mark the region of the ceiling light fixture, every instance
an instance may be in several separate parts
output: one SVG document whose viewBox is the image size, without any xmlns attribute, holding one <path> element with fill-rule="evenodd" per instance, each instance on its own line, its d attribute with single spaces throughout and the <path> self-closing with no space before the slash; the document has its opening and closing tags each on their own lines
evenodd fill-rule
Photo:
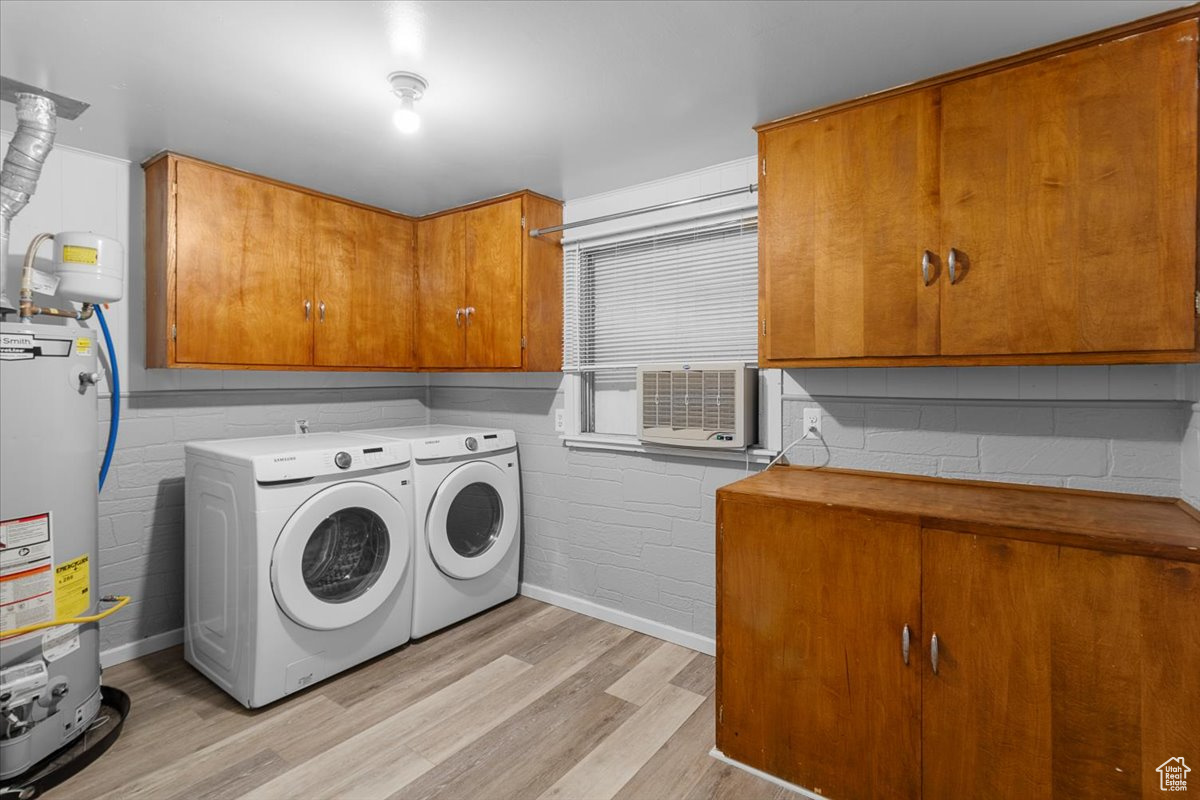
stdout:
<svg viewBox="0 0 1200 800">
<path fill-rule="evenodd" d="M 421 98 L 428 87 L 428 82 L 421 76 L 411 72 L 399 71 L 389 74 L 388 80 L 393 92 L 400 100 L 400 107 L 393 116 L 393 120 L 398 130 L 406 134 L 416 133 L 420 126 L 420 117 L 415 108 L 415 102 Z"/>
</svg>

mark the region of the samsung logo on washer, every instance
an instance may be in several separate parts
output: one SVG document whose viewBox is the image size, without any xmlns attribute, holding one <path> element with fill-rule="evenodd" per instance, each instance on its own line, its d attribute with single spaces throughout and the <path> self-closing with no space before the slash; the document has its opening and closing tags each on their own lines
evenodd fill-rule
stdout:
<svg viewBox="0 0 1200 800">
<path fill-rule="evenodd" d="M 277 457 L 272 460 L 276 463 L 294 461 L 296 460 L 296 456 L 287 456 L 285 457 Z"/>
</svg>

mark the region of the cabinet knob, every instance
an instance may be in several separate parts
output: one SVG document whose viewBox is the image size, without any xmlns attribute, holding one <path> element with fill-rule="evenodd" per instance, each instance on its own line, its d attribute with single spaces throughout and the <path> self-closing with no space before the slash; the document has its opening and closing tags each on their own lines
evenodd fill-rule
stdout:
<svg viewBox="0 0 1200 800">
<path fill-rule="evenodd" d="M 475 312 L 474 307 L 467 307 L 464 311 L 467 326 L 470 326 L 471 317 Z"/>
<path fill-rule="evenodd" d="M 904 624 L 902 631 L 902 653 L 903 661 L 906 666 L 910 664 L 910 654 L 911 632 L 909 624 Z"/>
<path fill-rule="evenodd" d="M 318 305 L 319 319 L 322 322 L 326 321 L 325 320 L 326 305 L 322 300 Z"/>
<path fill-rule="evenodd" d="M 307 322 L 311 317 L 311 301 L 306 299 L 304 303 L 305 319 Z"/>
<path fill-rule="evenodd" d="M 456 327 L 461 327 L 463 314 L 464 314 L 464 309 L 458 308 L 455 313 Z"/>
<path fill-rule="evenodd" d="M 930 251 L 925 250 L 922 257 L 921 268 L 924 286 L 929 286 L 932 279 L 932 263 L 933 255 Z"/>
<path fill-rule="evenodd" d="M 958 276 L 958 269 L 960 257 L 958 251 L 954 248 L 949 249 L 947 264 L 949 280 L 951 285 L 956 283 Z"/>
<path fill-rule="evenodd" d="M 930 643 L 931 668 L 934 675 L 938 675 L 939 651 L 939 641 L 936 632 L 932 634 Z"/>
</svg>

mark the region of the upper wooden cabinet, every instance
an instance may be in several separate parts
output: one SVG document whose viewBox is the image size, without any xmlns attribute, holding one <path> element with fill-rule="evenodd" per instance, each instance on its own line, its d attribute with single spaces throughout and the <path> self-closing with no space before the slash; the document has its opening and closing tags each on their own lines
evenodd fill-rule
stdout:
<svg viewBox="0 0 1200 800">
<path fill-rule="evenodd" d="M 760 290 L 763 330 L 759 362 L 764 366 L 1150 362 L 1196 360 L 1197 23 L 1194 8 L 760 127 Z"/>
<path fill-rule="evenodd" d="M 452 369 L 554 371 L 561 369 L 562 286 L 561 254 L 556 237 L 530 238 L 527 230 L 561 223 L 561 203 L 530 192 L 523 192 L 420 219 L 417 224 L 417 360 L 422 369 Z"/>
<path fill-rule="evenodd" d="M 238 369 L 405 370 L 420 368 L 557 370 L 561 368 L 561 254 L 557 236 L 530 239 L 525 227 L 547 227 L 561 223 L 561 203 L 527 192 L 419 220 L 167 152 L 146 163 L 147 251 L 147 366 Z"/>
</svg>

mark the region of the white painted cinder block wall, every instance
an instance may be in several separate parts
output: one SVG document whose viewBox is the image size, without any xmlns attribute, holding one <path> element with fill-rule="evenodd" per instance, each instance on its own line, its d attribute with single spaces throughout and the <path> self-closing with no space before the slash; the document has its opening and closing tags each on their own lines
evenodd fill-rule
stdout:
<svg viewBox="0 0 1200 800">
<path fill-rule="evenodd" d="M 594 612 L 628 616 L 634 623 L 700 648 L 711 649 L 715 622 L 714 490 L 746 474 L 740 464 L 687 457 L 568 450 L 554 431 L 554 409 L 564 406 L 559 375 L 432 375 L 144 370 L 141 168 L 136 164 L 61 147 L 53 150 L 36 197 L 14 222 L 9 272 L 14 276 L 26 243 L 38 232 L 89 228 L 126 243 L 129 275 L 125 299 L 109 313 L 123 371 L 122 433 L 111 476 L 101 498 L 101 591 L 135 594 L 136 603 L 104 624 L 102 634 L 111 659 L 177 640 L 182 619 L 182 443 L 191 439 L 287 433 L 296 417 L 308 417 L 317 431 L 439 422 L 516 428 L 523 458 L 526 542 L 522 576 L 532 592 Z M 789 370 L 784 397 L 785 442 L 793 439 L 804 406 L 821 406 L 832 465 L 1134 491 L 1200 500 L 1200 371 L 1195 366 L 880 370 Z M 570 220 L 731 188 L 753 179 L 753 158 L 567 204 L 564 216 Z M 800 463 L 823 463 L 819 443 L 805 443 L 792 458 Z M 98 437 L 103 442 L 108 412 L 102 401 Z"/>
<path fill-rule="evenodd" d="M 428 421 L 426 378 L 422 375 L 375 373 L 322 373 L 144 369 L 144 271 L 143 248 L 144 190 L 140 165 L 62 146 L 52 149 L 34 197 L 13 222 L 8 264 L 10 296 L 15 299 L 24 250 L 36 233 L 86 229 L 112 237 L 126 245 L 127 261 L 126 296 L 107 313 L 120 364 L 122 390 L 120 434 L 108 480 L 100 498 L 100 576 L 102 593 L 130 594 L 135 601 L 101 625 L 102 645 L 110 660 L 179 641 L 182 622 L 183 444 L 188 440 L 291 433 L 295 418 L 308 418 L 313 431 L 423 424 Z M 97 442 L 102 449 L 107 436 L 110 391 L 106 380 L 102 383 Z M 48 269 L 49 244 L 44 244 L 39 268 Z M 0 132 L 0 149 L 6 148 L 12 133 Z M 76 326 L 80 323 L 50 320 L 45 323 Z M 87 324 L 99 335 L 95 320 Z"/>
<path fill-rule="evenodd" d="M 792 462 L 930 475 L 1143 493 L 1200 500 L 1200 412 L 1200 368 L 1172 366 L 1032 367 L 787 370 L 783 379 L 784 444 L 798 438 L 804 407 L 822 408 L 825 443 L 808 439 L 792 451 Z M 717 487 L 746 475 L 746 467 L 723 461 L 562 448 L 553 425 L 553 409 L 565 406 L 561 382 L 548 376 L 434 375 L 430 387 L 431 418 L 444 423 L 511 426 L 517 430 L 523 458 L 526 544 L 523 579 L 534 592 L 572 605 L 644 618 L 659 626 L 658 633 L 710 650 L 715 627 L 714 494 Z M 567 222 L 740 186 L 754 179 L 754 158 L 620 191 L 567 202 L 564 212 Z M 588 231 L 604 235 L 627 221 Z"/>
</svg>

